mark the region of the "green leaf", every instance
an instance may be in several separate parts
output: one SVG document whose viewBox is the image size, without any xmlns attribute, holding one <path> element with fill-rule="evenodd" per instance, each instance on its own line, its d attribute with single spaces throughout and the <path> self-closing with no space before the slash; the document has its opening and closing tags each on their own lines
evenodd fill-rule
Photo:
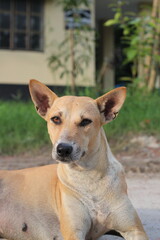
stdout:
<svg viewBox="0 0 160 240">
<path fill-rule="evenodd" d="M 129 21 L 129 17 L 125 16 L 124 19 L 125 22 L 128 22 Z"/>
<path fill-rule="evenodd" d="M 147 22 L 149 23 L 147 24 L 153 28 L 157 27 L 156 26 L 156 25 L 153 21 L 149 21 L 151 22 Z"/>
<path fill-rule="evenodd" d="M 129 61 L 133 61 L 134 59 L 137 55 L 137 50 L 135 49 L 128 49 L 126 52 L 126 53 L 128 60 Z"/>
<path fill-rule="evenodd" d="M 139 17 L 135 18 L 130 21 L 130 24 L 135 25 L 139 24 L 141 22 L 141 18 Z"/>
<path fill-rule="evenodd" d="M 131 45 L 135 45 L 136 44 L 140 42 L 138 41 L 141 41 L 139 36 L 136 36 L 136 35 L 132 37 L 131 41 Z"/>
<path fill-rule="evenodd" d="M 123 32 L 124 35 L 128 35 L 130 33 L 130 29 L 129 28 L 125 28 Z"/>
<path fill-rule="evenodd" d="M 63 71 L 60 75 L 60 79 L 62 79 L 65 74 L 65 71 Z"/>
<path fill-rule="evenodd" d="M 107 20 L 104 24 L 104 26 L 111 26 L 118 23 L 118 21 L 114 19 L 109 19 L 111 20 Z"/>
<path fill-rule="evenodd" d="M 156 62 L 160 63 L 160 55 L 155 55 L 154 58 Z"/>
<path fill-rule="evenodd" d="M 121 12 L 117 12 L 114 17 L 115 20 L 118 21 L 120 20 L 118 19 L 120 19 L 122 15 Z"/>
</svg>

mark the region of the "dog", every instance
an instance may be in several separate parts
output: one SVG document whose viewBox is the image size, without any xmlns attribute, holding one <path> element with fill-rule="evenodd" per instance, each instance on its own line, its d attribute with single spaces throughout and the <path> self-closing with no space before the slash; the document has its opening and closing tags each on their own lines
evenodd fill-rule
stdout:
<svg viewBox="0 0 160 240">
<path fill-rule="evenodd" d="M 111 121 L 117 117 L 118 113 L 124 102 L 126 95 L 126 87 L 117 88 L 94 100 L 88 97 L 83 97 L 67 96 L 59 97 L 43 84 L 36 80 L 31 80 L 29 86 L 31 97 L 35 105 L 38 114 L 47 121 L 47 126 L 51 141 L 53 145 L 52 156 L 58 163 L 46 166 L 20 170 L 8 171 L 0 171 L 0 235 L 6 239 L 17 240 L 94 240 L 99 238 L 107 232 L 114 230 L 119 233 L 125 240 L 146 240 L 148 239 L 141 222 L 127 195 L 127 188 L 125 180 L 123 168 L 113 155 L 108 145 L 102 125 Z"/>
</svg>

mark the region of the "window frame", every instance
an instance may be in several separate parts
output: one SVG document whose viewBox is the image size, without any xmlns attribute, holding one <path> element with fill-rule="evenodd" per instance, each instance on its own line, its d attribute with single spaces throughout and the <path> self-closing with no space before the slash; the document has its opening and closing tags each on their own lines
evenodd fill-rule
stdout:
<svg viewBox="0 0 160 240">
<path fill-rule="evenodd" d="M 41 0 L 37 3 L 41 4 L 41 11 L 39 12 L 38 13 L 31 10 L 31 6 L 32 0 L 28 1 L 29 0 L 26 0 L 26 11 L 20 11 L 16 10 L 16 0 L 9 0 L 10 2 L 10 9 L 8 10 L 0 9 L 0 13 L 3 14 L 7 13 L 8 15 L 9 13 L 10 23 L 10 27 L 8 28 L 0 28 L 0 32 L 4 32 L 5 31 L 9 32 L 9 47 L 4 47 L 0 46 L 0 50 L 9 50 L 24 51 L 43 52 L 44 50 L 44 33 L 43 29 L 44 19 L 44 0 Z M 16 47 L 14 40 L 15 36 L 16 33 L 23 33 L 26 35 L 25 40 L 25 47 L 23 48 Z M 16 18 L 16 17 L 18 14 L 26 17 L 26 27 L 24 30 L 16 29 L 16 24 L 15 26 Z M 40 23 L 40 29 L 36 31 L 36 30 L 31 29 L 31 17 L 33 16 L 38 16 L 40 20 L 39 25 Z M 36 49 L 31 48 L 31 38 L 32 34 L 36 34 L 39 35 L 39 47 L 40 48 Z"/>
</svg>

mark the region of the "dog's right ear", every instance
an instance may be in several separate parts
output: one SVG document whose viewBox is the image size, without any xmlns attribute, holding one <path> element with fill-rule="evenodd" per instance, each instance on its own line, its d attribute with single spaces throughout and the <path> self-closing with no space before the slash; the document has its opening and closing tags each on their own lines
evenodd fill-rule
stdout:
<svg viewBox="0 0 160 240">
<path fill-rule="evenodd" d="M 41 117 L 45 118 L 47 112 L 52 105 L 54 101 L 57 97 L 57 95 L 53 92 L 46 86 L 40 82 L 36 80 L 32 79 L 29 83 L 29 89 L 32 100 L 35 106 L 38 113 Z"/>
<path fill-rule="evenodd" d="M 115 89 L 107 93 L 96 99 L 96 102 L 101 115 L 101 120 L 102 124 L 105 124 L 111 121 L 116 118 L 116 117 L 124 102 L 126 97 L 126 88 L 124 87 L 120 87 Z"/>
</svg>

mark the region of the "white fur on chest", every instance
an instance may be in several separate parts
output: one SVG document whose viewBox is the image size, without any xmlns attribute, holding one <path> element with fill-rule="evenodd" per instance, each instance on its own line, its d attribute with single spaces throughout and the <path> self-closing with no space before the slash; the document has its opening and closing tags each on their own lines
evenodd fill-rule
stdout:
<svg viewBox="0 0 160 240">
<path fill-rule="evenodd" d="M 110 214 L 112 210 L 112 198 L 114 194 L 114 189 L 118 183 L 118 182 L 119 181 L 115 180 L 113 185 L 112 179 L 107 178 L 109 177 L 104 177 L 104 178 L 97 182 L 96 185 L 93 181 L 93 185 L 91 182 L 85 185 L 86 188 L 82 187 L 85 186 L 82 184 L 78 186 L 77 185 L 78 191 L 76 190 L 80 195 L 81 196 L 79 200 L 87 207 L 91 219 L 92 225 L 92 227 L 90 233 L 90 235 L 94 240 L 110 229 L 107 228 L 108 222 L 108 217 Z M 87 187 L 88 184 L 88 189 Z"/>
<path fill-rule="evenodd" d="M 91 201 L 87 201 L 86 204 L 89 211 L 90 216 L 92 220 L 92 224 L 91 235 L 97 236 L 97 237 L 102 234 L 102 233 L 107 231 L 107 220 L 110 213 L 110 209 L 108 205 L 107 207 L 107 203 L 106 200 L 103 200 L 98 202 L 93 200 Z"/>
<path fill-rule="evenodd" d="M 118 174 L 121 170 L 121 167 L 117 161 L 113 160 L 112 164 L 108 164 L 108 169 L 104 170 L 103 172 L 95 170 L 87 171 L 81 171 L 79 172 L 73 169 L 68 168 L 67 171 L 68 175 L 67 176 L 67 180 L 60 174 L 58 174 L 60 181 L 77 195 L 79 200 L 88 210 L 91 220 L 91 227 L 89 236 L 93 239 L 97 238 L 109 230 L 109 216 L 115 208 L 113 206 L 118 197 L 117 193 L 117 189 L 120 189 L 120 180 Z"/>
</svg>

